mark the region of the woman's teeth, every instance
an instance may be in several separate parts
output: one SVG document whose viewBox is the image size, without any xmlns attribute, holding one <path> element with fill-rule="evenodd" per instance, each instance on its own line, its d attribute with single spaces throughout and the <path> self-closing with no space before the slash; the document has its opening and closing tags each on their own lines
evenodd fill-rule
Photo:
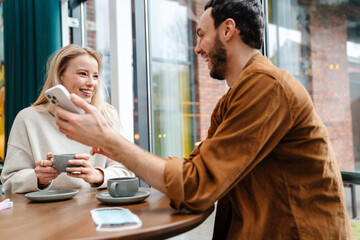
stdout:
<svg viewBox="0 0 360 240">
<path fill-rule="evenodd" d="M 92 94 L 92 91 L 86 90 L 79 90 L 86 94 Z"/>
</svg>

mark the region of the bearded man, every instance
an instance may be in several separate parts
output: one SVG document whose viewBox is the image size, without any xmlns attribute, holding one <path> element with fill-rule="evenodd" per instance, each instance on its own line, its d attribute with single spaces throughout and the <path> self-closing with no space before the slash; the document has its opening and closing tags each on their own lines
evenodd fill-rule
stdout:
<svg viewBox="0 0 360 240">
<path fill-rule="evenodd" d="M 75 96 L 71 96 L 74 103 L 85 110 L 86 115 L 73 114 L 56 107 L 57 125 L 68 137 L 93 147 L 92 153 L 100 153 L 120 162 L 152 186 L 166 194 L 170 198 L 172 206 L 177 209 L 185 208 L 194 211 L 202 211 L 211 207 L 215 202 L 219 201 L 215 223 L 214 239 L 354 239 L 345 204 L 343 184 L 338 166 L 332 149 L 327 130 L 315 110 L 309 94 L 299 82 L 287 72 L 276 67 L 259 52 L 263 42 L 264 20 L 261 3 L 257 0 L 211 0 L 206 5 L 197 30 L 199 39 L 195 51 L 207 61 L 211 77 L 221 80 L 225 80 L 230 88 L 218 102 L 213 112 L 207 138 L 195 148 L 188 158 L 171 157 L 164 159 L 147 152 L 130 143 L 112 131 L 98 111 Z"/>
</svg>

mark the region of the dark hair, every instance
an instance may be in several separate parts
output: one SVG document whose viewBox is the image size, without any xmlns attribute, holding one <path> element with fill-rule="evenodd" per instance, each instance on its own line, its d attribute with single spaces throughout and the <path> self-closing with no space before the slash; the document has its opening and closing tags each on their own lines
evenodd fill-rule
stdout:
<svg viewBox="0 0 360 240">
<path fill-rule="evenodd" d="M 233 19 L 236 23 L 236 27 L 240 30 L 240 35 L 244 43 L 253 48 L 260 49 L 262 45 L 263 41 L 264 23 L 264 15 L 261 4 L 259 0 L 210 0 L 205 6 L 205 10 L 211 7 L 211 14 L 214 20 L 215 29 L 224 21 L 229 18 Z"/>
</svg>

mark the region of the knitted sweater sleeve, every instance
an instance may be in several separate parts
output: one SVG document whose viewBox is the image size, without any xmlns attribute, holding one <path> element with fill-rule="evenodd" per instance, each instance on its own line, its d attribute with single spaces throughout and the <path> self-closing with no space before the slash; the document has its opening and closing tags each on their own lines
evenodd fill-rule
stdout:
<svg viewBox="0 0 360 240">
<path fill-rule="evenodd" d="M 37 179 L 34 170 L 35 166 L 35 162 L 32 156 L 28 134 L 29 134 L 27 130 L 25 125 L 23 116 L 19 113 L 15 120 L 11 130 L 8 142 L 7 154 L 5 160 L 6 163 L 3 168 L 1 175 L 1 179 L 3 186 L 3 191 L 5 194 L 16 193 L 22 193 L 39 190 L 37 183 Z"/>
</svg>

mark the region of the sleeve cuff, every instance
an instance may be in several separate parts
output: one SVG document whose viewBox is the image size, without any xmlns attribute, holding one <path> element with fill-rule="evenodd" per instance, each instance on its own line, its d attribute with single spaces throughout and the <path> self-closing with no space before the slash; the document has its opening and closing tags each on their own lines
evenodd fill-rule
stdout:
<svg viewBox="0 0 360 240">
<path fill-rule="evenodd" d="M 40 191 L 49 190 L 51 187 L 53 183 L 53 181 L 52 181 L 48 184 L 39 184 L 37 179 L 37 186 Z"/>
<path fill-rule="evenodd" d="M 97 184 L 95 183 L 91 184 L 91 187 L 94 188 L 106 188 L 107 186 L 107 182 L 108 178 L 106 177 L 107 175 L 105 172 L 105 170 L 97 167 L 94 168 L 97 169 L 101 171 L 102 171 L 104 178 L 102 183 L 101 184 Z"/>
<path fill-rule="evenodd" d="M 164 179 L 168 196 L 171 202 L 171 206 L 178 210 L 181 209 L 185 198 L 184 194 L 183 171 L 184 159 L 173 157 L 169 157 L 166 163 L 164 171 Z"/>
</svg>

